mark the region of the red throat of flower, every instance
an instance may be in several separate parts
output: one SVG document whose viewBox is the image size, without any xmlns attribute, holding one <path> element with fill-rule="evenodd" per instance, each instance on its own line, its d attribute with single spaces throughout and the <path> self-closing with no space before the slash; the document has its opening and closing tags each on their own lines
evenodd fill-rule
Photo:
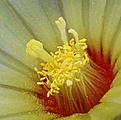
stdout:
<svg viewBox="0 0 121 120">
<path fill-rule="evenodd" d="M 32 40 L 27 44 L 27 53 L 36 58 L 39 58 L 46 62 L 41 64 L 42 69 L 40 70 L 39 71 L 36 67 L 35 70 L 36 71 L 38 76 L 38 80 L 37 84 L 41 87 L 40 95 L 37 96 L 41 99 L 43 105 L 45 106 L 45 110 L 49 112 L 54 113 L 62 117 L 71 115 L 75 113 L 87 113 L 91 108 L 97 104 L 100 104 L 100 100 L 105 93 L 110 89 L 110 85 L 113 79 L 113 75 L 111 70 L 109 70 L 110 62 L 106 62 L 105 65 L 103 59 L 100 55 L 100 59 L 96 59 L 95 56 L 90 54 L 90 52 L 87 52 L 87 48 L 86 39 L 80 39 L 79 40 L 78 35 L 74 29 L 70 29 L 68 32 L 72 34 L 75 37 L 68 42 L 65 29 L 66 25 L 66 24 L 63 18 L 61 17 L 56 23 L 60 31 L 62 40 L 63 40 L 64 45 L 62 46 L 58 46 L 57 48 L 57 52 L 48 54 L 43 48 L 43 44 L 38 41 Z"/>
</svg>

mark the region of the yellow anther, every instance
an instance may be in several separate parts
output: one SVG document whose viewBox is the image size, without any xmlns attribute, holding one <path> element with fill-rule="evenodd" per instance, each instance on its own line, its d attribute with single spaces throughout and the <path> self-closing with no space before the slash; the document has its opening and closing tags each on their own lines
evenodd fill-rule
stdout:
<svg viewBox="0 0 121 120">
<path fill-rule="evenodd" d="M 65 31 L 66 25 L 66 24 L 65 20 L 61 17 L 56 21 L 55 22 L 57 25 L 59 29 L 61 36 L 61 38 L 64 44 L 68 43 L 67 38 L 66 29 Z"/>
<path fill-rule="evenodd" d="M 46 79 L 46 78 L 47 77 L 43 77 L 39 79 L 42 81 Z"/>
<path fill-rule="evenodd" d="M 73 46 L 74 46 L 74 39 L 72 38 L 69 42 L 70 45 Z"/>
<path fill-rule="evenodd" d="M 27 43 L 26 53 L 31 56 L 35 58 L 40 58 L 42 60 L 46 62 L 52 62 L 53 60 L 52 56 L 46 52 L 43 48 L 43 44 L 40 42 L 33 39 L 31 40 Z"/>
<path fill-rule="evenodd" d="M 51 94 L 52 96 L 53 91 L 54 90 L 50 89 L 47 94 L 47 96 L 48 98 Z"/>
<path fill-rule="evenodd" d="M 37 82 L 37 85 L 44 85 L 46 83 L 44 82 Z"/>
<path fill-rule="evenodd" d="M 43 72 L 39 71 L 35 66 L 34 69 L 37 73 L 37 74 L 41 75 L 42 73 Z"/>
<path fill-rule="evenodd" d="M 34 68 L 34 69 L 38 74 L 39 70 L 35 67 Z"/>
<path fill-rule="evenodd" d="M 84 38 L 78 41 L 81 43 L 85 43 L 86 41 L 86 39 Z"/>
<path fill-rule="evenodd" d="M 53 90 L 58 90 L 59 92 L 60 88 L 56 85 L 58 84 L 52 83 L 51 86 L 51 88 L 55 89 Z"/>
<path fill-rule="evenodd" d="M 80 81 L 80 79 L 76 78 L 75 79 L 76 81 Z"/>
<path fill-rule="evenodd" d="M 60 92 L 53 89 L 50 89 L 47 94 L 47 98 L 48 97 L 53 94 L 55 93 L 58 94 Z"/>
<path fill-rule="evenodd" d="M 56 90 L 53 90 L 53 93 L 57 93 L 56 94 L 60 92 Z"/>
<path fill-rule="evenodd" d="M 78 43 L 83 51 L 84 50 L 87 48 L 86 39 L 85 38 L 78 41 L 80 42 Z"/>
<path fill-rule="evenodd" d="M 81 49 L 83 50 L 87 48 L 87 47 L 86 43 L 81 43 Z"/>
</svg>

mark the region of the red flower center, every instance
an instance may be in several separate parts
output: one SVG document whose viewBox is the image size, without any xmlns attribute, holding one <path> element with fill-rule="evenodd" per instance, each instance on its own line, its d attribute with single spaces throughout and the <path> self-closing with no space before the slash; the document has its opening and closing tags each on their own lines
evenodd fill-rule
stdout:
<svg viewBox="0 0 121 120">
<path fill-rule="evenodd" d="M 27 53 L 36 58 L 40 58 L 46 62 L 41 64 L 42 69 L 39 71 L 36 67 L 35 69 L 37 73 L 38 77 L 38 81 L 37 84 L 40 85 L 41 89 L 40 93 L 38 96 L 41 100 L 43 105 L 45 106 L 45 110 L 49 112 L 54 113 L 60 116 L 61 117 L 69 116 L 75 113 L 86 113 L 97 104 L 100 104 L 100 100 L 103 96 L 110 88 L 110 86 L 114 77 L 112 70 L 110 66 L 110 60 L 107 56 L 107 60 L 103 60 L 103 55 L 100 53 L 98 54 L 95 52 L 92 53 L 88 48 L 86 52 L 87 45 L 86 43 L 86 39 L 79 39 L 78 35 L 74 29 L 70 29 L 68 32 L 72 34 L 74 37 L 68 42 L 65 29 L 66 25 L 66 23 L 62 17 L 61 16 L 57 22 L 56 20 L 56 23 L 60 31 L 62 40 L 63 40 L 64 45 L 62 46 L 58 46 L 57 48 L 57 52 L 48 54 L 44 49 L 42 43 L 33 39 L 27 45 Z"/>
<path fill-rule="evenodd" d="M 63 87 L 64 93 L 60 92 L 56 95 L 52 95 L 49 97 L 47 97 L 47 93 L 49 89 L 42 86 L 41 85 L 42 91 L 41 90 L 40 93 L 41 95 L 37 96 L 42 100 L 43 105 L 45 106 L 45 110 L 51 113 L 54 113 L 60 116 L 61 117 L 69 116 L 75 113 L 86 113 L 94 106 L 98 104 L 100 104 L 100 100 L 103 96 L 110 88 L 110 86 L 114 77 L 113 74 L 112 70 L 110 68 L 110 60 L 107 60 L 105 63 L 101 54 L 97 57 L 93 52 L 93 55 L 88 51 L 91 60 L 89 65 L 85 65 L 85 66 L 81 68 L 80 79 L 83 79 L 79 82 L 74 82 L 71 88 L 68 87 L 64 88 Z"/>
</svg>

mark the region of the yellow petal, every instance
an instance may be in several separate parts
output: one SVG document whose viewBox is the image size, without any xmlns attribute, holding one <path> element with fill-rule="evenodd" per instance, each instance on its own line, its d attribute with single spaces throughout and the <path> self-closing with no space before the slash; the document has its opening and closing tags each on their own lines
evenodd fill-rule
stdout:
<svg viewBox="0 0 121 120">
<path fill-rule="evenodd" d="M 98 105 L 93 107 L 90 111 L 89 114 L 90 112 L 91 120 L 112 120 L 113 119 L 121 113 L 121 109 L 119 108 L 121 108 L 121 104 L 119 104 L 111 102 L 104 102 L 106 103 L 102 103 Z"/>
<path fill-rule="evenodd" d="M 86 114 L 75 114 L 68 117 L 57 119 L 58 120 L 92 120 L 89 114 L 88 113 Z"/>
<path fill-rule="evenodd" d="M 121 92 L 121 86 L 117 86 L 119 87 L 114 87 L 109 90 L 104 96 L 101 100 L 101 102 L 105 103 L 106 102 L 112 102 L 116 103 L 121 104 L 121 94 L 120 96 Z"/>
</svg>

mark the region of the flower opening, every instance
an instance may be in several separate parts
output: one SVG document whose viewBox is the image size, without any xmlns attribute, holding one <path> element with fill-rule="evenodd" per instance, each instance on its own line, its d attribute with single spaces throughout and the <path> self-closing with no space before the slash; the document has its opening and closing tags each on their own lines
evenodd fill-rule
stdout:
<svg viewBox="0 0 121 120">
<path fill-rule="evenodd" d="M 45 51 L 43 47 L 42 43 L 33 39 L 27 44 L 27 50 L 26 48 L 27 54 L 28 54 L 36 58 L 42 59 L 45 62 L 41 64 L 42 69 L 40 70 L 36 67 L 34 68 L 37 73 L 38 77 L 38 81 L 37 83 L 42 89 L 42 96 L 40 97 L 43 101 L 43 103 L 46 107 L 46 110 L 50 112 L 56 113 L 61 116 L 68 116 L 75 113 L 85 113 L 89 111 L 93 106 L 100 103 L 100 100 L 103 95 L 109 90 L 112 78 L 112 77 L 113 76 L 109 77 L 107 71 L 103 68 L 96 64 L 90 59 L 86 49 L 87 49 L 86 39 L 84 39 L 84 38 L 80 40 L 78 35 L 76 31 L 73 29 L 69 29 L 68 33 L 70 33 L 74 36 L 68 43 L 66 29 L 66 24 L 65 20 L 61 17 L 55 22 L 60 30 L 61 38 L 64 44 L 63 46 L 59 46 L 57 47 L 57 51 L 54 53 L 50 52 L 50 54 Z"/>
</svg>

